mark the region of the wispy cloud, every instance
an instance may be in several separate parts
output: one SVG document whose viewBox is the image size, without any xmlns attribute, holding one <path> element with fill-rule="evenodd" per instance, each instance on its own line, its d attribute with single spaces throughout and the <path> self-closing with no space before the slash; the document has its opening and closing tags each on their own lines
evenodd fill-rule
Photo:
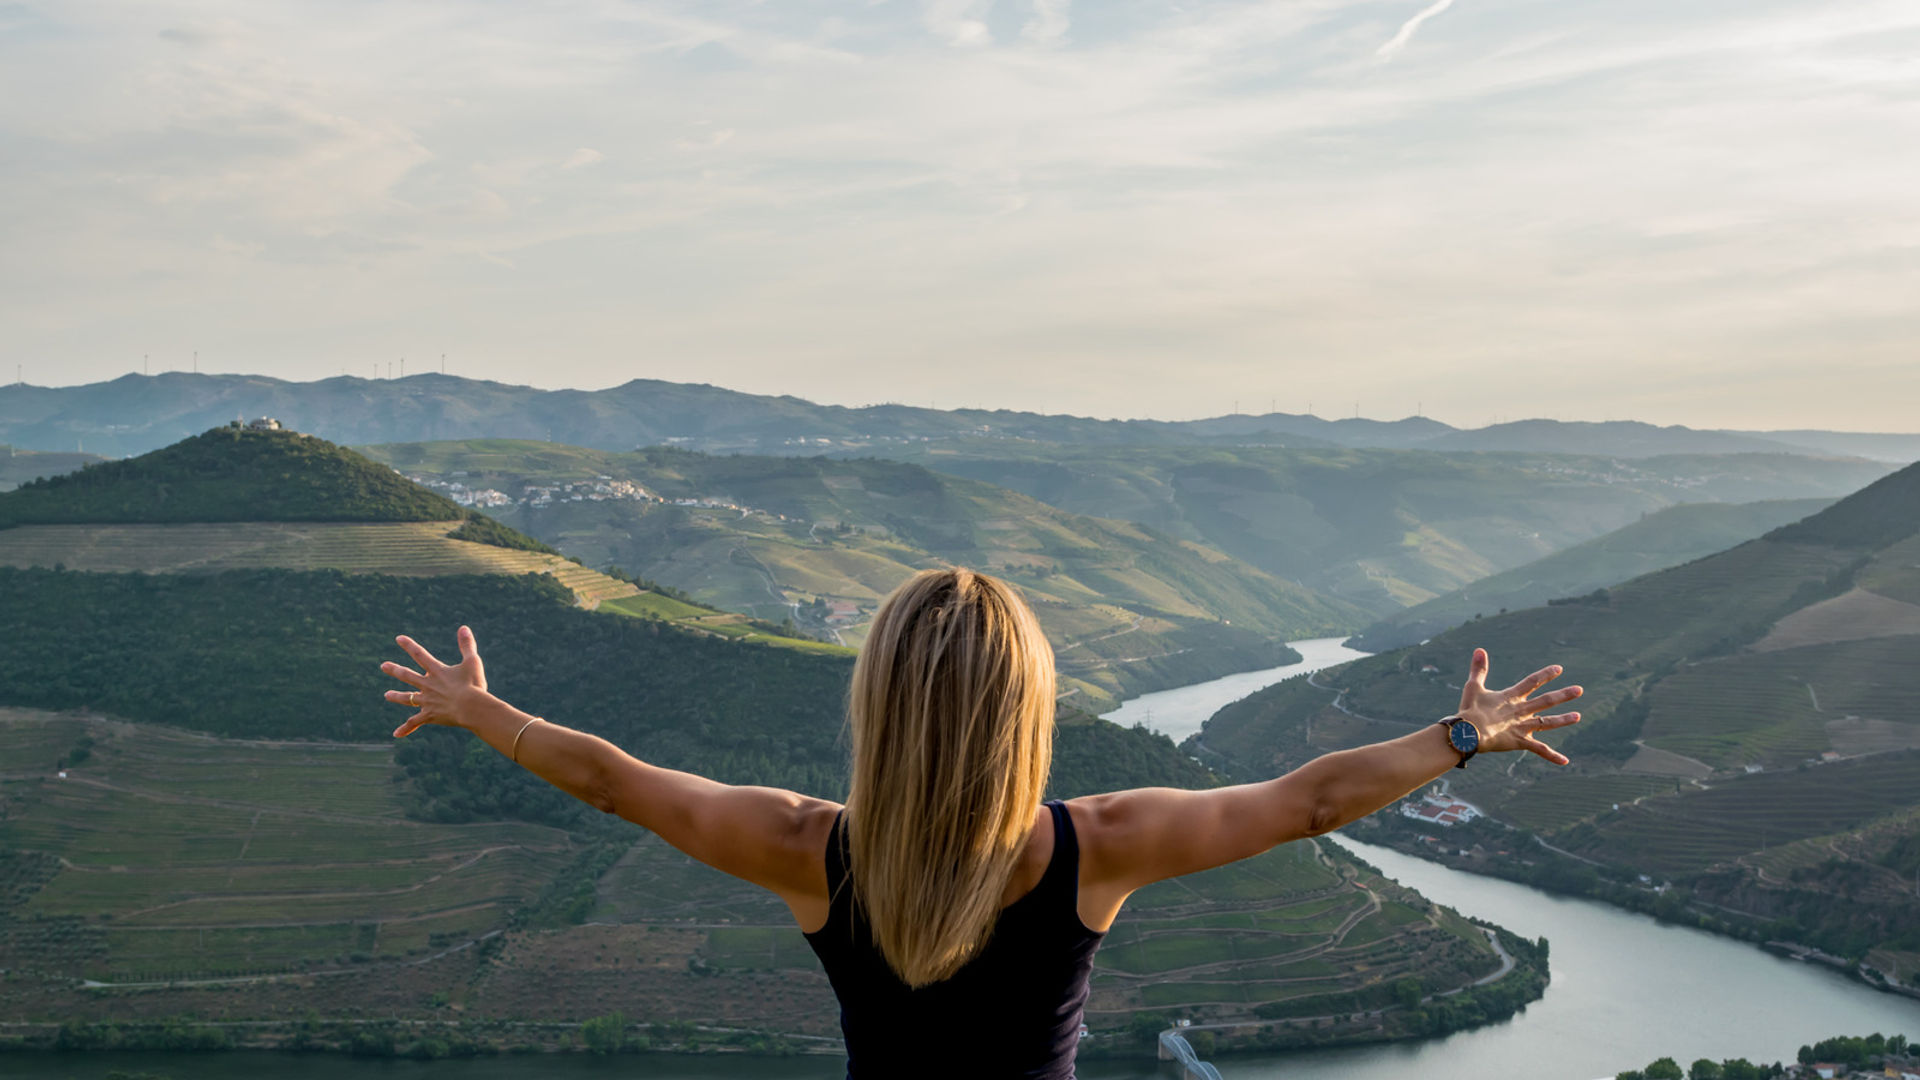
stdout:
<svg viewBox="0 0 1920 1080">
<path fill-rule="evenodd" d="M 1449 9 L 1453 5 L 1453 0 L 1434 0 L 1434 2 L 1403 23 L 1395 35 L 1376 50 L 1376 56 L 1382 59 L 1390 59 L 1404 49 L 1424 23 Z"/>
<path fill-rule="evenodd" d="M 1238 397 L 1356 398 L 1372 413 L 1413 410 L 1474 422 L 1482 388 L 1554 375 L 1569 410 L 1673 421 L 1910 426 L 1902 403 L 1920 399 L 1920 213 L 1910 193 L 1920 162 L 1920 7 L 1907 0 L 1747 0 L 1737 5 L 1677 5 L 1657 0 L 1477 0 L 1448 14 L 1445 49 L 1409 47 L 1444 8 L 1383 0 L 1221 0 L 1180 6 L 960 0 L 869 5 L 648 0 L 561 0 L 538 9 L 429 0 L 340 20 L 333 0 L 159 0 L 136 22 L 108 0 L 27 0 L 0 16 L 0 340 L 40 381 L 113 376 L 141 354 L 179 348 L 286 375 L 332 374 L 341 356 L 444 350 L 476 373 L 564 384 L 618 382 L 643 355 L 650 373 L 844 401 L 918 398 L 964 372 L 984 403 L 1114 414 L 1219 412 Z"/>
</svg>

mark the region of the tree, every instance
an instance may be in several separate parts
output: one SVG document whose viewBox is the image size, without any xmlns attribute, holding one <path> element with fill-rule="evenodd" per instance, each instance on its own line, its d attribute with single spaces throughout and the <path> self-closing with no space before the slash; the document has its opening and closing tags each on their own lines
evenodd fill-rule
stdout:
<svg viewBox="0 0 1920 1080">
<path fill-rule="evenodd" d="M 600 1054 L 610 1054 L 617 1053 L 624 1048 L 626 1023 L 623 1013 L 616 1012 L 584 1021 L 581 1029 L 582 1037 L 590 1051 Z"/>
<path fill-rule="evenodd" d="M 1127 1030 L 1130 1036 L 1136 1042 L 1150 1043 L 1156 1040 L 1160 1032 L 1171 1025 L 1167 1014 L 1154 1012 L 1135 1013 L 1128 1019 Z"/>
<path fill-rule="evenodd" d="M 1668 1057 L 1663 1057 L 1649 1064 L 1644 1071 L 1645 1080 L 1685 1080 L 1685 1075 L 1675 1059 Z"/>
<path fill-rule="evenodd" d="M 1724 1080 L 1724 1071 L 1721 1065 L 1709 1059 L 1698 1059 L 1690 1066 L 1687 1074 L 1688 1080 Z"/>
</svg>

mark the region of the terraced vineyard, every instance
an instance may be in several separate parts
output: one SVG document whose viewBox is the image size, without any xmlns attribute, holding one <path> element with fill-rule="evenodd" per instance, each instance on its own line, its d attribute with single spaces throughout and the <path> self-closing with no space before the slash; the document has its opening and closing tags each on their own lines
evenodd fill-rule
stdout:
<svg viewBox="0 0 1920 1080">
<path fill-rule="evenodd" d="M 1906 752 L 1744 777 L 1701 790 L 1688 790 L 1672 798 L 1625 806 L 1600 829 L 1569 835 L 1564 842 L 1574 850 L 1624 866 L 1673 873 L 1695 872 L 1753 851 L 1806 838 L 1839 833 L 1886 816 L 1890 810 L 1911 803 L 1920 788 L 1920 752 Z"/>
<path fill-rule="evenodd" d="M 1686 669 L 1661 682 L 1650 697 L 1651 710 L 1642 733 L 1647 743 L 1726 769 L 1759 763 L 1770 767 L 1797 764 L 1831 749 L 1844 753 L 1866 753 L 1920 746 L 1920 681 L 1912 667 L 1920 652 L 1920 637 L 1911 635 L 1813 646 L 1728 658 Z"/>
<path fill-rule="evenodd" d="M 1148 887 L 1133 896 L 1098 957 L 1090 1015 L 1114 1016 L 1139 1008 L 1178 1009 L 1209 1022 L 1282 1018 L 1331 1011 L 1324 996 L 1377 992 L 1415 974 L 1442 989 L 1465 985 L 1500 968 L 1500 961 L 1482 933 L 1460 919 L 1311 842 L 1301 842 L 1242 863 Z"/>
<path fill-rule="evenodd" d="M 265 567 L 421 576 L 453 574 L 550 574 L 575 593 L 581 607 L 594 608 L 605 600 L 636 596 L 639 588 L 553 555 L 451 539 L 447 535 L 460 521 L 376 523 L 302 522 L 246 522 L 191 524 L 39 525 L 0 530 L 0 565 L 19 567 L 55 567 L 85 571 L 196 572 Z"/>
<path fill-rule="evenodd" d="M 832 1035 L 835 1011 L 826 978 L 778 899 L 695 862 L 643 832 L 620 828 L 597 840 L 528 824 L 432 825 L 406 820 L 391 746 L 232 740 L 77 716 L 0 710 L 0 954 L 0 1013 L 125 1017 L 195 1012 L 206 1018 L 262 1019 L 321 1014 L 428 1016 L 451 1005 L 474 1017 L 577 1019 L 616 1010 L 657 1021 L 722 1019 L 804 1035 Z M 1201 1019 L 1269 1022 L 1328 1010 L 1326 994 L 1391 1004 L 1393 984 L 1412 976 L 1434 991 L 1467 985 L 1501 967 L 1484 933 L 1331 850 L 1302 842 L 1231 867 L 1150 887 L 1135 896 L 1099 959 L 1091 1017 L 1096 1027 L 1122 1027 L 1137 1010 L 1174 1010 Z M 122 989 L 108 998 L 78 988 L 78 979 Z"/>
<path fill-rule="evenodd" d="M 506 926 L 510 912 L 534 899 L 573 857 L 577 844 L 561 831 L 518 823 L 477 826 L 425 825 L 402 818 L 392 746 L 246 742 L 92 719 L 0 709 L 0 759 L 8 763 L 0 788 L 0 849 L 57 861 L 32 887 L 0 901 L 0 966 L 17 973 L 0 986 L 0 1000 L 71 985 L 76 977 L 116 984 L 300 974 L 307 979 L 372 965 L 418 961 Z M 68 762 L 64 780 L 54 767 Z"/>
<path fill-rule="evenodd" d="M 1616 805 L 1629 805 L 1645 796 L 1673 793 L 1676 781 L 1665 778 L 1604 772 L 1591 774 L 1557 777 L 1552 784 L 1535 784 L 1522 788 L 1500 801 L 1489 803 L 1489 808 L 1503 818 L 1527 822 L 1530 827 L 1545 833 L 1555 833 L 1576 823 L 1610 811 Z"/>
<path fill-rule="evenodd" d="M 1325 1011 L 1327 994 L 1380 994 L 1402 977 L 1415 976 L 1437 990 L 1466 985 L 1498 969 L 1501 963 L 1481 931 L 1344 858 L 1338 851 L 1305 841 L 1232 866 L 1148 887 L 1132 897 L 1098 956 L 1088 1021 L 1096 1027 L 1120 1027 L 1134 1011 L 1171 1009 L 1207 1021 L 1267 1021 Z M 693 963 L 708 970 L 754 977 L 787 998 L 832 1012 L 831 988 L 783 905 L 650 839 L 636 845 L 601 879 L 590 922 L 696 928 L 706 939 L 690 953 Z M 635 998 L 632 1007 L 659 1008 L 657 1000 Z"/>
</svg>

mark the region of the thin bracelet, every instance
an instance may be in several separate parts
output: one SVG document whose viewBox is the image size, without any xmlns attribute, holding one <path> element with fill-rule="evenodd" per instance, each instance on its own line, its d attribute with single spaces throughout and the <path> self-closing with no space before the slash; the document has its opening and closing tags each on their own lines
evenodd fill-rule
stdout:
<svg viewBox="0 0 1920 1080">
<path fill-rule="evenodd" d="M 535 723 L 543 722 L 544 718 L 540 717 L 533 717 L 518 730 L 512 744 L 511 755 L 511 760 L 517 764 L 517 753 L 521 737 L 527 729 Z"/>
</svg>

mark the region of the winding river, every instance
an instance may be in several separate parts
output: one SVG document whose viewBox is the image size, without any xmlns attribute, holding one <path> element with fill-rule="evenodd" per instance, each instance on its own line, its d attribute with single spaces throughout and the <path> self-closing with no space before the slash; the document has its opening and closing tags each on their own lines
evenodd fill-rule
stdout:
<svg viewBox="0 0 1920 1080">
<path fill-rule="evenodd" d="M 1120 707 L 1103 718 L 1125 726 L 1140 724 L 1170 736 L 1177 744 L 1201 728 L 1203 722 L 1224 706 L 1286 679 L 1370 655 L 1344 647 L 1342 637 L 1294 641 L 1290 646 L 1302 656 L 1302 662 L 1258 671 L 1245 672 L 1179 688 L 1147 694 L 1124 702 Z"/>
<path fill-rule="evenodd" d="M 1220 1057 L 1214 1063 L 1228 1080 L 1483 1080 L 1489 1077 L 1595 1080 L 1670 1054 L 1685 1063 L 1700 1057 L 1793 1061 L 1798 1046 L 1833 1034 L 1901 1033 L 1920 1038 L 1920 1001 L 1877 992 L 1828 970 L 1778 958 L 1749 945 L 1586 901 L 1561 898 L 1510 882 L 1468 874 L 1370 845 L 1337 840 L 1388 875 L 1446 905 L 1551 943 L 1552 982 L 1544 998 L 1508 1022 L 1424 1042 L 1276 1055 Z M 103 1080 L 111 1070 L 207 1080 L 244 1080 L 270 1074 L 277 1080 L 563 1080 L 643 1076 L 660 1080 L 827 1080 L 844 1074 L 833 1058 L 778 1060 L 729 1057 L 503 1058 L 423 1063 L 245 1053 L 207 1055 L 13 1055 L 0 1058 L 0 1073 L 15 1080 Z M 1331 641 L 1295 643 L 1308 662 L 1137 698 L 1108 718 L 1127 723 L 1137 720 L 1180 740 L 1221 706 L 1269 683 L 1360 655 Z M 1079 1072 L 1088 1080 L 1138 1080 L 1165 1076 L 1151 1065 L 1087 1063 Z"/>
</svg>

